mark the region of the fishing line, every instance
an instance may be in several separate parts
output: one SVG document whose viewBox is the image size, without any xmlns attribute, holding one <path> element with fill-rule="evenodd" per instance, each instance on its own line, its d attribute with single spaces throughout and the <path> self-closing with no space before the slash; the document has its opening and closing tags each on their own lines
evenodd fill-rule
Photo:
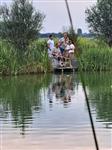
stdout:
<svg viewBox="0 0 112 150">
<path fill-rule="evenodd" d="M 89 116 L 92 129 L 92 131 L 93 135 L 96 148 L 96 150 L 99 150 L 99 147 L 97 138 L 95 130 L 95 128 L 92 116 L 90 107 L 89 100 L 87 94 L 85 83 L 82 73 L 82 72 L 80 69 L 79 72 L 81 80 L 84 93 L 87 107 L 88 109 Z M 74 31 L 72 19 L 69 7 L 68 2 L 69 1 L 65 0 L 67 10 L 70 22 L 71 28 L 71 29 L 73 32 L 72 33 L 75 38 L 75 32 Z M 80 55 L 79 58 L 80 60 Z"/>
</svg>

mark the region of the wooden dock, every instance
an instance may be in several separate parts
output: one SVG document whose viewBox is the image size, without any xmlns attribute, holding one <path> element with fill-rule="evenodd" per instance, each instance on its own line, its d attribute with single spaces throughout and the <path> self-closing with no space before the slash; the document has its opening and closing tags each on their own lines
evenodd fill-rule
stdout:
<svg viewBox="0 0 112 150">
<path fill-rule="evenodd" d="M 73 72 L 74 68 L 73 70 L 73 67 L 55 67 L 54 70 L 56 72 Z"/>
<path fill-rule="evenodd" d="M 54 65 L 53 68 L 54 72 L 73 72 L 78 70 L 78 64 L 77 60 L 72 60 L 71 65 L 73 66 L 66 66 L 60 67 L 62 66 Z"/>
</svg>

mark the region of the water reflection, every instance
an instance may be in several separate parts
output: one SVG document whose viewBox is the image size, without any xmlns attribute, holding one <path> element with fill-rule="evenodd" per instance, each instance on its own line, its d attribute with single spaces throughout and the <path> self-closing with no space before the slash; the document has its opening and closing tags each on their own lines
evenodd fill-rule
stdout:
<svg viewBox="0 0 112 150">
<path fill-rule="evenodd" d="M 47 75 L 27 76 L 7 78 L 0 78 L 0 126 L 2 126 L 3 132 L 3 137 L 5 140 L 7 135 L 7 141 L 9 141 L 8 148 L 12 150 L 16 150 L 24 149 L 23 147 L 16 149 L 12 148 L 11 142 L 16 139 L 20 146 L 20 138 L 23 143 L 22 138 L 17 134 L 22 134 L 26 140 L 26 146 L 29 140 L 29 148 L 27 145 L 25 149 L 31 149 L 30 145 L 35 146 L 35 150 L 40 146 L 45 150 L 48 145 L 48 149 L 53 149 L 56 145 L 60 150 L 60 144 L 65 149 L 76 149 L 86 147 L 85 149 L 93 150 L 94 144 L 87 108 L 80 80 L 80 76 L 77 74 L 73 75 L 73 74 L 52 75 L 48 74 Z M 99 132 L 99 137 L 103 137 L 100 141 L 105 144 L 110 149 L 110 134 L 112 127 L 112 82 L 111 73 L 103 73 L 101 74 L 97 73 L 93 74 L 89 73 L 83 73 L 83 75 L 86 85 L 91 107 L 95 125 L 97 129 L 101 128 L 103 130 Z M 104 142 L 104 135 L 108 141 Z M 4 143 L 3 146 L 5 147 L 8 143 Z M 63 141 L 66 140 L 66 142 Z"/>
<path fill-rule="evenodd" d="M 21 135 L 22 134 L 24 134 L 25 130 L 25 129 L 28 125 L 32 123 L 33 110 L 34 111 L 40 111 L 41 107 L 41 97 L 40 92 L 42 88 L 46 88 L 49 85 L 51 78 L 50 74 L 46 79 L 46 76 L 33 76 L 33 79 L 31 76 L 15 77 L 8 79 L 10 78 L 2 78 L 0 81 L 0 110 L 2 111 L 0 117 L 4 118 L 5 124 L 8 124 L 8 122 L 7 118 L 11 119 L 14 124 L 15 122 L 15 126 L 13 127 L 18 127 L 22 129 Z"/>
<path fill-rule="evenodd" d="M 52 104 L 53 102 L 53 95 L 54 93 L 55 97 L 57 100 L 58 101 L 62 102 L 64 106 L 67 106 L 68 103 L 71 102 L 71 96 L 75 95 L 74 94 L 74 88 L 75 88 L 73 84 L 74 82 L 73 83 L 74 79 L 74 76 L 72 75 L 65 75 L 61 74 L 63 75 L 59 75 L 56 77 L 54 82 L 50 84 L 50 86 L 48 88 L 48 95 L 49 103 Z"/>
<path fill-rule="evenodd" d="M 50 106 L 51 107 L 52 107 L 55 100 L 60 103 L 62 104 L 63 102 L 63 106 L 67 107 L 72 100 L 71 96 L 75 95 L 75 90 L 78 89 L 79 83 L 80 78 L 78 74 L 76 75 L 71 74 L 69 75 L 65 74 L 62 75 L 58 75 L 32 76 L 34 77 L 28 76 L 19 77 L 7 78 L 1 78 L 0 81 L 0 118 L 4 118 L 6 124 L 7 123 L 8 123 L 6 118 L 10 115 L 10 117 L 13 121 L 14 119 L 15 127 L 21 127 L 23 131 L 25 127 L 25 126 L 31 123 L 34 110 L 36 112 L 37 112 L 41 111 L 42 107 L 42 94 L 41 96 L 42 90 L 47 90 L 47 96 Z M 105 125 L 106 129 L 112 127 L 112 82 L 111 73 L 100 73 L 102 74 L 96 73 L 85 73 L 84 76 L 85 82 L 88 90 L 88 94 L 92 108 L 95 112 L 97 115 L 97 119 L 98 121 L 102 121 Z"/>
<path fill-rule="evenodd" d="M 86 74 L 84 75 L 86 84 L 89 92 L 87 93 L 89 93 L 89 97 L 92 108 L 95 112 L 97 115 L 97 120 L 98 122 L 102 122 L 103 125 L 104 123 L 104 127 L 108 128 L 112 128 L 112 74 L 108 72 L 106 73 L 102 73 L 98 74 L 100 73 Z"/>
</svg>

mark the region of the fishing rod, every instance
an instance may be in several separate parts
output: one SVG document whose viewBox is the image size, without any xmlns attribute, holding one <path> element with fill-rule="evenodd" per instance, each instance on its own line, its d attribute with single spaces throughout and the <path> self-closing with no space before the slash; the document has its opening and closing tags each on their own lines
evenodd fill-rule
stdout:
<svg viewBox="0 0 112 150">
<path fill-rule="evenodd" d="M 79 70 L 81 80 L 84 93 L 87 107 L 88 109 L 89 116 L 92 129 L 92 131 L 93 135 L 96 148 L 96 150 L 99 150 L 99 147 L 97 138 L 95 130 L 95 128 L 92 116 L 90 107 L 89 100 L 87 94 L 85 83 L 82 73 L 81 69 L 80 72 Z M 74 26 L 73 28 L 73 23 L 71 15 L 70 10 L 68 3 L 68 2 L 69 1 L 65 0 L 65 2 L 68 14 L 70 22 L 71 28 L 71 29 L 73 32 L 72 33 L 75 38 Z M 80 59 L 80 55 L 78 58 Z"/>
</svg>

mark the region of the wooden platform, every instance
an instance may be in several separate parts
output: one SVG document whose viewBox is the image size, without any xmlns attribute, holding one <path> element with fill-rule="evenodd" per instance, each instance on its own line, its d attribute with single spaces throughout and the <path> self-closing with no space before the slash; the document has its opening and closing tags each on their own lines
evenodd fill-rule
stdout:
<svg viewBox="0 0 112 150">
<path fill-rule="evenodd" d="M 77 68 L 69 67 L 55 67 L 54 70 L 54 72 L 70 72 L 77 71 Z"/>
<path fill-rule="evenodd" d="M 52 65 L 54 72 L 72 72 L 78 70 L 78 61 L 75 59 L 71 60 L 71 65 L 61 66 L 63 67 L 59 66 L 59 65 L 57 60 L 56 59 L 52 59 Z M 66 63 L 66 62 L 65 61 L 65 63 Z"/>
</svg>

